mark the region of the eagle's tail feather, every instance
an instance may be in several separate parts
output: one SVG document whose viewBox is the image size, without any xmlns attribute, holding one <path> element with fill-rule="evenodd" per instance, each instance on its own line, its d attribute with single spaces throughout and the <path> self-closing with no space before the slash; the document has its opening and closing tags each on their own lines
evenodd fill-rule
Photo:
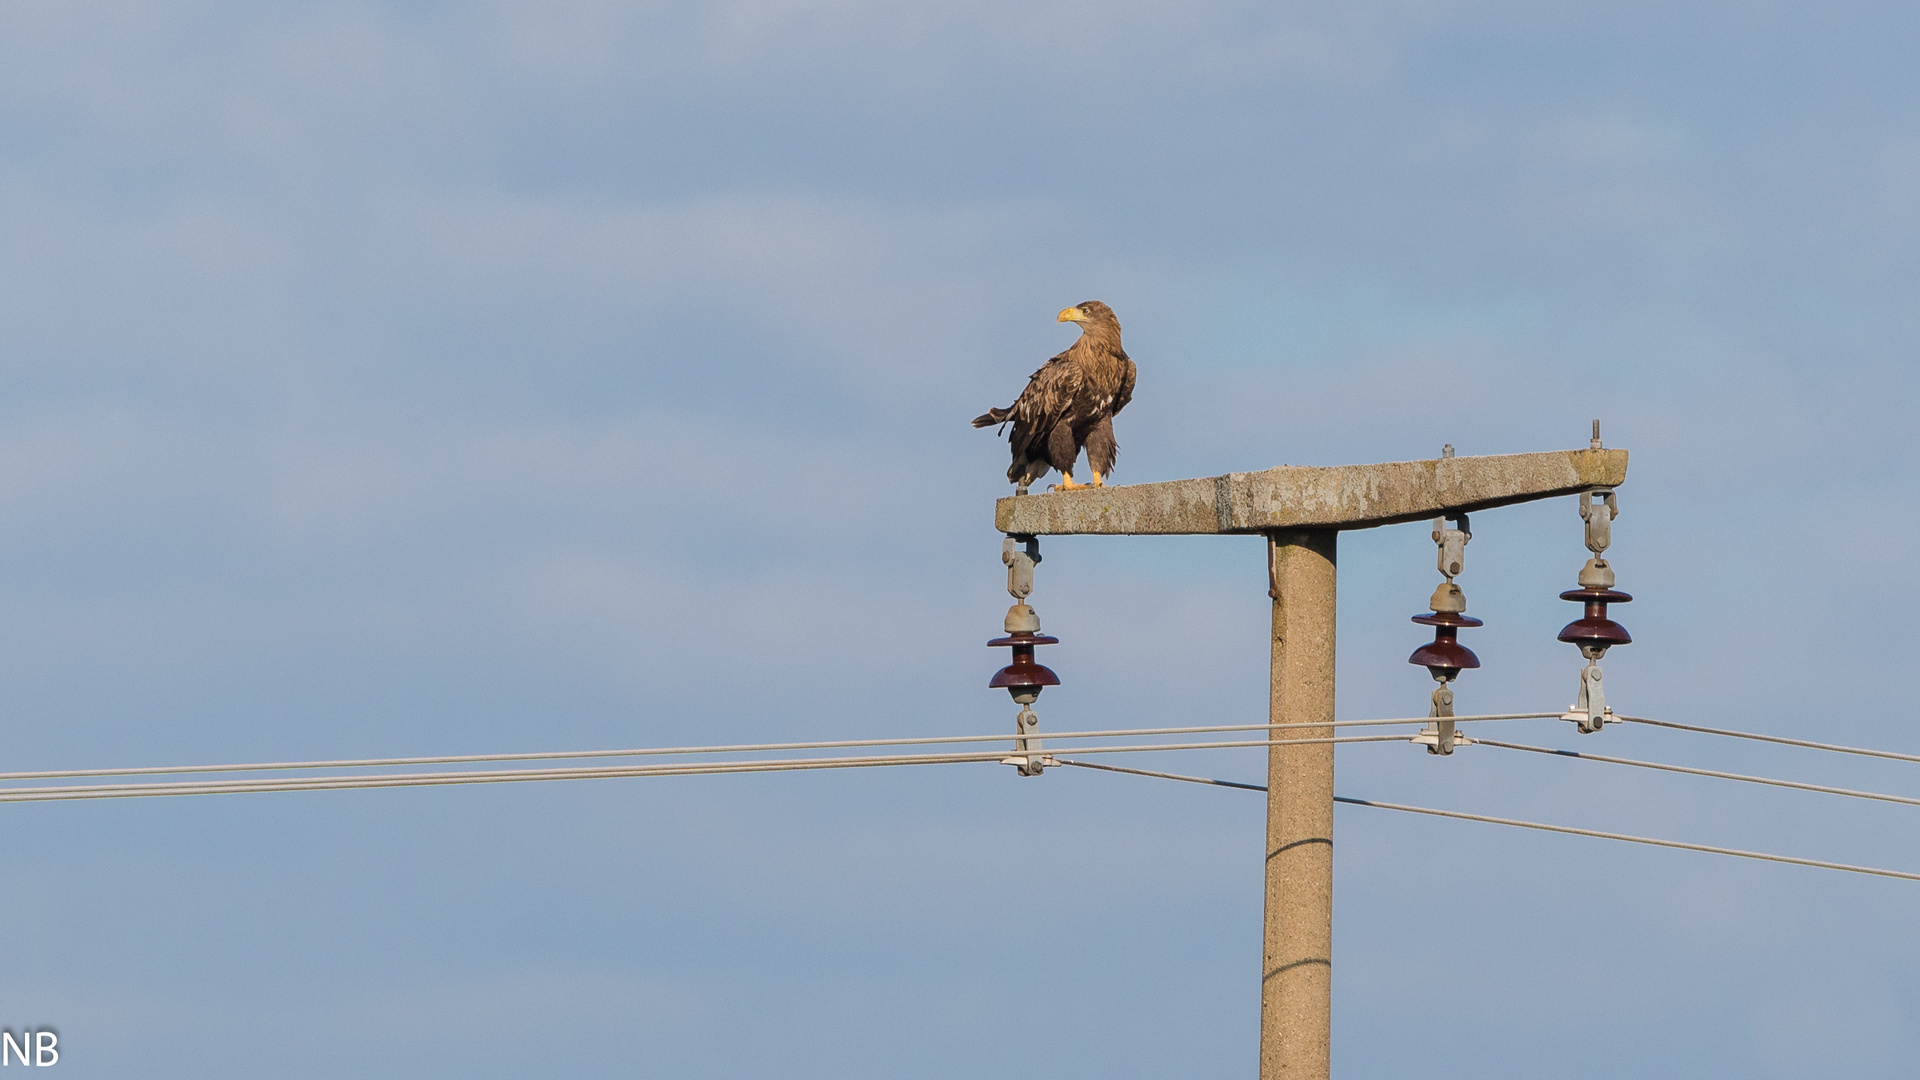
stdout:
<svg viewBox="0 0 1920 1080">
<path fill-rule="evenodd" d="M 987 413 L 975 418 L 972 422 L 973 428 L 982 428 L 1004 423 L 1012 416 L 1013 406 L 1003 408 L 991 408 Z"/>
</svg>

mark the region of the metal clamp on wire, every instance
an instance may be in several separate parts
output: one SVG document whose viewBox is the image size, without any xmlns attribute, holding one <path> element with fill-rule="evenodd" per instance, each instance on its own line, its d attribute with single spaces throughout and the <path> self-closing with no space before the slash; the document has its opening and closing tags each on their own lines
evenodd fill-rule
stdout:
<svg viewBox="0 0 1920 1080">
<path fill-rule="evenodd" d="M 1020 776 L 1036 776 L 1041 774 L 1046 767 L 1058 765 L 1058 761 L 1042 752 L 1041 741 L 1037 734 L 1038 718 L 1029 707 L 1023 707 L 1015 721 L 1020 737 L 1015 740 L 1015 755 L 1002 759 L 1000 763 L 1014 766 Z"/>
<path fill-rule="evenodd" d="M 1437 720 L 1409 739 L 1412 744 L 1426 747 L 1429 754 L 1450 754 L 1455 747 L 1474 745 L 1474 740 L 1464 734 L 1455 731 L 1453 720 Z"/>
</svg>

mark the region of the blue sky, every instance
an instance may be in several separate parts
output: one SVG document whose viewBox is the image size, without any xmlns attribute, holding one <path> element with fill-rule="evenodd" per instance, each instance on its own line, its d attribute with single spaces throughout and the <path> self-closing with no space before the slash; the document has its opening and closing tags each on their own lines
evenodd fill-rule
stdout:
<svg viewBox="0 0 1920 1080">
<path fill-rule="evenodd" d="M 1635 456 L 1612 549 L 1635 642 L 1607 659 L 1614 704 L 1635 714 L 1919 751 L 1912 706 L 1920 157 L 1912 7 L 1884 4 L 612 2 L 533 4 L 12 3 L 0 11 L 0 733 L 8 770 L 982 732 L 1010 727 L 1012 707 L 986 684 L 1005 598 L 991 501 L 1006 492 L 1004 445 L 965 425 L 1073 336 L 1052 313 L 1088 297 L 1114 305 L 1141 370 L 1116 483 L 1263 468 L 1584 446 L 1591 416 Z M 1124 778 L 959 768 L 11 806 L 0 908 L 0 1027 L 57 1026 L 74 1076 L 1160 1076 L 1253 1071 L 1258 1029 L 1261 809 L 1257 795 Z M 1338 813 L 1335 1070 L 1345 1076 L 1895 1077 L 1920 1051 L 1913 885 L 1346 808 Z M 1038 704 L 1050 729 L 1258 720 L 1265 708 L 1265 580 L 1254 539 L 1049 540 L 1035 595 L 1064 685 Z M 1911 810 L 1553 760 L 1356 746 L 1339 753 L 1342 793 L 1920 870 Z M 1460 682 L 1462 710 L 1560 708 L 1581 662 L 1554 638 L 1584 551 L 1571 499 L 1478 515 L 1465 576 L 1483 668 Z M 1342 539 L 1340 712 L 1353 718 L 1423 712 L 1429 679 L 1405 662 L 1435 574 L 1424 525 Z M 1910 768 L 1610 728 L 1606 752 L 1882 790 L 1916 791 Z M 1221 752 L 1173 767 L 1252 780 L 1259 757 Z"/>
</svg>

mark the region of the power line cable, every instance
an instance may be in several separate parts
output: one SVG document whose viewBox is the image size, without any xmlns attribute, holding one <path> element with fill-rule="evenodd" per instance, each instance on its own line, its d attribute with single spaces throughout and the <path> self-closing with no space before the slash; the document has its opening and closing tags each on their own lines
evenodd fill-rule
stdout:
<svg viewBox="0 0 1920 1080">
<path fill-rule="evenodd" d="M 0 773 L 0 781 L 146 775 L 384 767 L 418 765 L 732 753 L 918 745 L 941 745 L 984 742 L 1007 742 L 1022 736 L 1010 733 L 981 735 L 891 738 L 682 747 L 402 757 L 229 764 L 28 771 Z M 1427 724 L 1429 717 L 1340 721 L 1325 723 L 1253 724 L 1103 730 L 1074 732 L 1039 732 L 1032 736 L 1050 739 L 1113 738 L 1154 735 Z M 1459 722 L 1555 718 L 1559 713 L 1480 714 L 1453 718 Z M 1217 746 L 1268 745 L 1251 741 Z"/>
<path fill-rule="evenodd" d="M 1236 788 L 1263 792 L 1269 790 L 1266 786 L 1156 771 L 1056 758 L 1058 764 L 1063 765 L 1120 773 L 1184 781 L 1223 787 Z"/>
<path fill-rule="evenodd" d="M 1423 807 L 1338 796 L 1333 796 L 1333 802 L 1465 820 L 1657 846 L 1908 880 L 1920 881 L 1920 873 L 1908 872 L 1661 839 Z M 1060 759 L 1060 764 L 1264 792 L 1269 789 L 1264 786 Z"/>
<path fill-rule="evenodd" d="M 980 762 L 997 762 L 1002 754 L 899 755 L 858 758 L 825 758 L 778 761 L 748 761 L 522 770 L 246 779 L 138 784 L 16 788 L 0 791 L 0 802 L 33 802 L 112 798 L 436 786 L 558 780 L 793 771 L 821 769 Z"/>
<path fill-rule="evenodd" d="M 509 782 L 771 772 L 907 765 L 992 762 L 1004 759 L 1003 751 L 978 753 L 760 760 L 547 769 L 285 778 L 266 778 L 144 784 L 31 787 L 0 790 L 0 802 L 30 802 L 183 795 L 441 786 Z M 1775 862 L 1919 881 L 1920 874 L 1817 860 L 1362 799 L 1334 796 L 1335 802 Z M 1406 741 L 1409 736 L 1387 735 L 1233 742 L 1070 748 L 1072 753 L 1104 753 L 1198 749 L 1244 746 Z M 1914 800 L 1701 770 L 1480 740 L 1488 745 L 1738 779 L 1905 802 Z M 1057 758 L 1058 764 L 1265 792 L 1265 786 Z"/>
<path fill-rule="evenodd" d="M 545 769 L 340 776 L 249 778 L 143 784 L 98 784 L 67 786 L 31 786 L 0 789 L 0 802 L 35 802 L 109 798 L 428 786 L 506 782 L 787 771 L 899 765 L 998 762 L 1009 756 L 1025 756 L 1026 752 L 995 752 L 707 762 L 640 765 L 614 765 Z M 1407 741 L 1408 735 L 1381 735 L 1240 742 L 1075 747 L 1068 753 L 1121 753 L 1254 746 Z"/>
<path fill-rule="evenodd" d="M 1877 750 L 1741 731 L 1700 726 L 1629 716 L 1616 716 L 1615 720 L 1679 730 L 1752 740 L 1826 751 L 1920 763 L 1920 755 Z"/>
<path fill-rule="evenodd" d="M 1534 753 L 1723 779 L 1879 801 L 1920 806 L 1920 798 L 1909 797 L 1707 769 L 1630 759 L 1569 750 L 1540 747 L 1476 738 L 1473 744 Z"/>
<path fill-rule="evenodd" d="M 1920 881 L 1920 873 L 1915 873 L 1691 843 L 1555 825 L 1438 809 L 1335 796 L 1334 802 L 1540 830 L 1746 858 L 1916 881 Z"/>
</svg>

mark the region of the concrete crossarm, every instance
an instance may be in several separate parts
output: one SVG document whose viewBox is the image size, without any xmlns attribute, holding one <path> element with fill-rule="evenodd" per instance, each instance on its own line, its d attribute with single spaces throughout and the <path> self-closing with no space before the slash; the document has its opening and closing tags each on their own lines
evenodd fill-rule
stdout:
<svg viewBox="0 0 1920 1080">
<path fill-rule="evenodd" d="M 1256 533 L 1275 529 L 1309 527 L 1358 529 L 1431 518 L 1447 510 L 1469 512 L 1618 485 L 1625 481 L 1629 452 L 1605 449 L 1472 457 L 1329 467 L 1283 466 L 1262 472 L 1001 498 L 996 505 L 996 529 L 1013 535 Z"/>
</svg>

